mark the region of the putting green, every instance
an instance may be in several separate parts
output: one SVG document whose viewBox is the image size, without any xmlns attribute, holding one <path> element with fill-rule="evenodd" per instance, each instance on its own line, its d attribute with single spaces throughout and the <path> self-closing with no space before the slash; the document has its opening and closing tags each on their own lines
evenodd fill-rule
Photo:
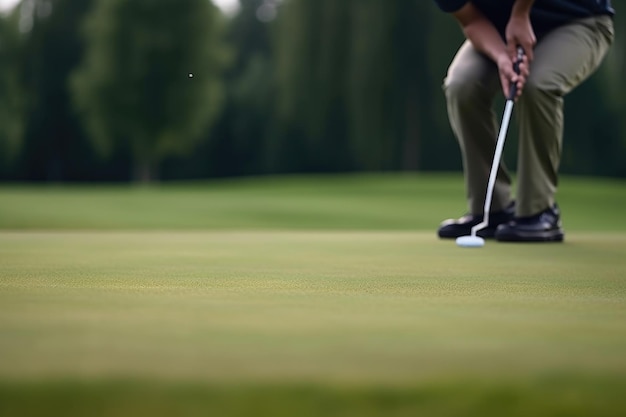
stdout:
<svg viewBox="0 0 626 417">
<path fill-rule="evenodd" d="M 547 372 L 579 372 L 626 373 L 626 280 L 626 235 L 575 234 L 566 245 L 509 245 L 493 243 L 482 249 L 463 249 L 425 233 L 337 232 L 3 233 L 0 237 L 3 259 L 0 297 L 1 375 L 10 378 L 54 376 L 179 377 L 217 381 L 283 379 L 394 382 L 453 375 L 530 376 Z"/>
<path fill-rule="evenodd" d="M 447 205 L 438 190 L 450 181 L 395 180 L 391 177 L 376 179 L 370 196 L 366 187 L 350 188 L 352 180 L 273 187 L 208 189 L 148 191 L 156 211 L 150 221 L 169 216 L 163 206 L 202 201 L 201 194 L 244 202 L 253 193 L 292 213 L 281 227 L 277 216 L 244 229 L 241 217 L 226 216 L 234 227 L 189 229 L 203 220 L 188 214 L 179 230 L 148 229 L 132 205 L 104 224 L 98 215 L 72 229 L 68 214 L 50 213 L 54 221 L 34 215 L 29 221 L 44 231 L 20 224 L 19 215 L 1 219 L 13 228 L 0 232 L 0 415 L 81 415 L 99 403 L 105 415 L 203 415 L 201 411 L 217 407 L 220 415 L 413 415 L 417 412 L 441 415 L 618 415 L 626 406 L 626 289 L 626 231 L 604 231 L 603 224 L 617 223 L 619 210 L 608 206 L 604 216 L 586 217 L 589 201 L 575 206 L 574 188 L 569 195 L 571 227 L 565 244 L 515 245 L 490 242 L 482 249 L 463 249 L 435 237 L 434 230 L 376 230 L 392 223 L 399 227 L 408 219 L 394 216 L 394 204 L 405 197 L 407 204 L 420 205 L 405 195 L 406 187 L 420 188 L 432 208 Z M 328 208 L 351 198 L 356 212 L 352 231 L 333 226 L 340 217 L 316 218 L 299 230 L 291 225 L 307 207 L 287 204 L 294 194 Z M 5 214 L 29 201 L 67 201 L 80 195 L 76 190 L 9 189 L 0 190 L 14 203 L 2 209 Z M 620 184 L 591 187 L 601 201 L 617 201 Z M 108 189 L 101 192 L 122 201 L 143 201 L 134 195 Z M 415 214 L 427 224 L 441 217 L 440 211 Z M 121 231 L 119 224 L 133 220 L 140 226 Z M 376 217 L 371 231 L 360 223 Z M 320 196 L 332 188 L 336 191 L 325 200 Z M 95 188 L 90 197 L 103 201 Z M 390 200 L 379 199 L 384 191 L 391 195 Z M 79 212 L 76 206 L 67 206 L 68 213 Z M 44 408 L 26 404 L 29 398 Z M 30 207 L 30 214 L 45 209 Z"/>
</svg>

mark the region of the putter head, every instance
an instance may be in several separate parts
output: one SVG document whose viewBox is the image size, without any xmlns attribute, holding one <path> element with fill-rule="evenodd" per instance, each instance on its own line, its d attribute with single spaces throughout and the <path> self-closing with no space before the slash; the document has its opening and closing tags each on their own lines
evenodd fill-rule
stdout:
<svg viewBox="0 0 626 417">
<path fill-rule="evenodd" d="M 484 239 L 478 236 L 472 235 L 462 236 L 457 238 L 456 241 L 457 246 L 461 247 L 470 248 L 474 248 L 483 247 L 485 243 Z"/>
</svg>

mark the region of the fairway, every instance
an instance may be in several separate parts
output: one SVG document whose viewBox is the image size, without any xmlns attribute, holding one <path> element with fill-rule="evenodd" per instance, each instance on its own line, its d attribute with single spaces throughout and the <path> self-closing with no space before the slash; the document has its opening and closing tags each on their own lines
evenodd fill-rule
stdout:
<svg viewBox="0 0 626 417">
<path fill-rule="evenodd" d="M 0 187 L 2 231 L 0 235 L 0 415 L 82 415 L 98 403 L 103 415 L 207 415 L 209 409 L 221 415 L 432 415 L 619 415 L 626 407 L 626 229 L 621 216 L 626 190 L 623 183 L 568 179 L 562 190 L 567 243 L 540 245 L 510 245 L 488 241 L 483 249 L 462 249 L 435 237 L 437 222 L 459 208 L 460 177 L 443 175 L 424 177 L 391 175 L 293 179 L 154 187 L 149 189 Z M 42 407 L 24 404 L 34 397 Z M 590 195 L 604 205 L 594 208 Z"/>
</svg>

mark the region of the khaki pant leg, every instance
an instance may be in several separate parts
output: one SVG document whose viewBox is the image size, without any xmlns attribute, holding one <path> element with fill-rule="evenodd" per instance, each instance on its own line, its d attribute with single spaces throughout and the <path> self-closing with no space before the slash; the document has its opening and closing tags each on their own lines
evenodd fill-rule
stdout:
<svg viewBox="0 0 626 417">
<path fill-rule="evenodd" d="M 520 145 L 518 157 L 518 179 L 516 215 L 524 217 L 535 214 L 554 204 L 558 181 L 557 175 L 561 157 L 564 118 L 563 113 L 563 97 L 593 73 L 602 61 L 613 39 L 613 31 L 612 20 L 606 16 L 580 20 L 554 30 L 539 40 L 534 52 L 535 58 L 531 66 L 529 79 L 516 106 L 520 129 Z"/>
<path fill-rule="evenodd" d="M 493 62 L 475 50 L 469 41 L 466 41 L 459 50 L 449 68 L 444 84 L 444 89 L 447 101 L 448 114 L 451 126 L 461 148 L 469 209 L 472 214 L 483 214 L 486 191 L 497 139 L 498 127 L 496 115 L 492 107 L 495 96 L 501 92 L 497 68 Z M 492 211 L 501 211 L 510 203 L 511 195 L 510 185 L 511 181 L 505 166 L 501 164 L 493 194 Z"/>
</svg>

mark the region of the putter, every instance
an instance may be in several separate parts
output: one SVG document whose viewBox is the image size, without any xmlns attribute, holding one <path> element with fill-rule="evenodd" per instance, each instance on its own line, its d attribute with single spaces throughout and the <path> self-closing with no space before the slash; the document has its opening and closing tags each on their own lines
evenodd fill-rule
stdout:
<svg viewBox="0 0 626 417">
<path fill-rule="evenodd" d="M 495 183 L 507 132 L 511 117 L 517 92 L 517 85 L 512 83 L 506 102 L 505 109 L 496 146 L 492 165 L 488 182 L 484 208 L 483 221 L 472 227 L 470 235 L 458 237 L 456 240 L 457 245 L 461 247 L 482 247 L 485 243 L 483 237 L 477 236 L 477 232 L 485 228 L 489 225 L 489 216 Z M 516 60 L 514 63 L 514 70 L 518 75 L 520 71 L 519 66 L 524 56 L 524 52 L 522 48 L 518 46 Z"/>
</svg>

